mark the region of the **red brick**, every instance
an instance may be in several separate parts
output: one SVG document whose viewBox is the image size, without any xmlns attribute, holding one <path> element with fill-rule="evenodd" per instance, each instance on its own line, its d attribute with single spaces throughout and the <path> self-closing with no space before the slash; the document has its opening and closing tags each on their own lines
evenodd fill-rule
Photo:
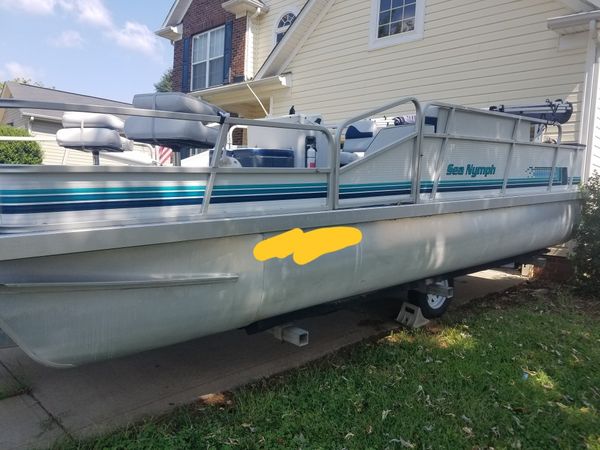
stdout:
<svg viewBox="0 0 600 450">
<path fill-rule="evenodd" d="M 244 78 L 245 52 L 246 18 L 235 19 L 234 15 L 227 12 L 221 6 L 224 1 L 218 0 L 193 0 L 183 19 L 183 38 L 191 37 L 197 34 L 202 33 L 225 24 L 227 20 L 233 20 L 232 53 L 232 58 L 230 76 L 230 82 L 237 78 Z M 183 56 L 183 41 L 181 40 L 174 44 L 173 90 L 177 91 L 181 91 Z"/>
</svg>

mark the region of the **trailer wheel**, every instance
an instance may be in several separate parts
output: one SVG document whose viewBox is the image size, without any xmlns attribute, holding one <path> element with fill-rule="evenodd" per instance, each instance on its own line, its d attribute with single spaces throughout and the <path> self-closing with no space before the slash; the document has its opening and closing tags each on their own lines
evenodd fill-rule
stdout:
<svg viewBox="0 0 600 450">
<path fill-rule="evenodd" d="M 440 295 L 429 294 L 415 290 L 408 290 L 408 300 L 420 308 L 423 316 L 428 319 L 433 319 L 441 317 L 446 311 L 452 298 Z M 440 286 L 447 287 L 453 287 L 453 280 L 444 280 L 434 283 Z"/>
</svg>

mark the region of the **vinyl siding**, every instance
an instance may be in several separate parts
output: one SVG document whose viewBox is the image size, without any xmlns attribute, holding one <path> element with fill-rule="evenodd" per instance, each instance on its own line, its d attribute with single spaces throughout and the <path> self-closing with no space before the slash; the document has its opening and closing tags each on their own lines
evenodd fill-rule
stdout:
<svg viewBox="0 0 600 450">
<path fill-rule="evenodd" d="M 479 107 L 501 104 L 539 103 L 547 99 L 560 98 L 574 102 L 575 107 L 574 119 L 564 127 L 565 140 L 576 140 L 578 113 L 583 94 L 585 67 L 585 48 L 559 51 L 557 34 L 547 29 L 546 19 L 570 13 L 559 2 L 544 0 L 426 0 L 425 39 L 370 51 L 368 47 L 371 0 L 337 0 L 285 71 L 293 72 L 292 95 L 285 98 L 274 98 L 274 114 L 286 114 L 290 104 L 295 104 L 297 111 L 321 112 L 330 124 L 403 96 L 416 96 L 422 101 L 437 100 Z"/>
<path fill-rule="evenodd" d="M 27 119 L 24 117 L 22 115 L 18 109 L 10 109 L 6 108 L 4 112 L 2 120 L 2 124 L 10 124 L 15 127 L 19 128 L 27 128 Z"/>
<path fill-rule="evenodd" d="M 307 0 L 272 0 L 263 2 L 269 7 L 268 13 L 260 17 L 257 23 L 254 45 L 254 74 L 258 71 L 273 49 L 275 42 L 275 30 L 278 22 L 283 15 L 288 12 L 292 12 L 298 14 Z"/>
</svg>

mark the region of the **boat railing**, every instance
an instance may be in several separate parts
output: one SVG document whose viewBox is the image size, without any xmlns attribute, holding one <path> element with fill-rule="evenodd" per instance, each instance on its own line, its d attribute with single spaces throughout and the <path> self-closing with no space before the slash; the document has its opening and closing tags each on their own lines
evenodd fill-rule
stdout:
<svg viewBox="0 0 600 450">
<path fill-rule="evenodd" d="M 120 116 L 129 116 L 196 121 L 207 123 L 215 123 L 220 124 L 220 129 L 211 159 L 209 167 L 193 168 L 196 173 L 209 173 L 202 204 L 202 215 L 206 215 L 210 206 L 213 188 L 218 174 L 222 173 L 267 174 L 304 173 L 327 174 L 327 188 L 326 209 L 334 209 L 338 206 L 335 203 L 337 188 L 337 181 L 338 171 L 332 161 L 339 161 L 334 139 L 329 129 L 321 125 L 282 122 L 271 120 L 244 119 L 236 117 L 144 109 L 132 107 L 122 107 L 22 100 L 14 99 L 0 99 L 0 108 L 36 109 L 69 112 L 78 112 L 108 114 Z M 329 159 L 332 163 L 326 168 L 252 168 L 219 167 L 219 163 L 227 142 L 229 130 L 235 126 L 247 126 L 320 132 L 325 136 L 329 152 Z"/>
<path fill-rule="evenodd" d="M 418 99 L 414 97 L 403 97 L 392 102 L 362 113 L 349 119 L 343 123 L 337 128 L 335 136 L 335 144 L 338 151 L 334 152 L 336 160 L 332 161 L 334 172 L 335 188 L 333 201 L 334 209 L 338 209 L 339 201 L 339 152 L 342 148 L 341 141 L 342 136 L 347 128 L 354 123 L 364 119 L 372 118 L 377 115 L 409 103 L 414 104 L 416 119 L 416 144 L 413 151 L 412 168 L 413 177 L 411 187 L 411 196 L 416 204 L 419 193 L 418 177 L 417 174 L 421 151 L 423 134 L 422 132 L 424 123 L 423 112 L 421 105 Z M 386 147 L 392 148 L 401 141 L 399 140 L 390 144 Z"/>
<path fill-rule="evenodd" d="M 425 138 L 442 139 L 442 143 L 438 152 L 434 175 L 431 199 L 435 198 L 442 174 L 449 143 L 454 140 L 470 141 L 485 143 L 509 144 L 509 149 L 505 165 L 502 187 L 500 195 L 506 195 L 509 174 L 517 149 L 522 145 L 545 148 L 554 152 L 547 190 L 552 191 L 557 165 L 559 149 L 575 153 L 575 157 L 569 168 L 569 173 L 573 174 L 580 160 L 579 156 L 585 147 L 581 145 L 562 145 L 563 128 L 561 124 L 538 119 L 494 111 L 485 110 L 441 102 L 429 102 L 424 106 L 421 127 L 424 129 L 426 113 L 434 108 L 446 110 L 447 114 L 443 131 L 439 130 L 435 133 L 424 134 Z M 500 118 L 513 120 L 512 131 L 510 138 L 469 135 L 461 135 L 454 132 L 455 118 L 456 113 L 460 111 L 474 115 L 496 116 Z M 524 123 L 531 125 L 536 124 L 547 127 L 552 126 L 557 129 L 555 141 L 537 142 L 530 139 L 525 140 L 519 138 L 520 127 Z M 420 158 L 414 175 L 421 177 L 422 173 L 420 166 Z M 571 187 L 573 183 L 573 175 L 568 177 L 568 186 Z M 413 181 L 418 185 L 421 179 Z M 418 202 L 418 196 L 414 199 Z"/>
<path fill-rule="evenodd" d="M 337 209 L 335 201 L 338 184 L 339 157 L 334 138 L 328 128 L 321 125 L 281 122 L 273 120 L 246 119 L 228 116 L 221 121 L 221 127 L 210 163 L 210 173 L 206 187 L 202 210 L 203 214 L 207 214 L 216 178 L 219 173 L 233 173 L 237 172 L 248 173 L 248 168 L 219 168 L 219 162 L 226 146 L 230 128 L 236 126 L 275 128 L 284 129 L 320 132 L 326 137 L 329 153 L 330 167 L 322 168 L 253 168 L 254 173 L 284 173 L 288 172 L 295 173 L 316 173 L 327 174 L 327 188 L 326 209 Z"/>
<path fill-rule="evenodd" d="M 200 168 L 165 168 L 153 167 L 146 170 L 180 170 L 208 175 L 201 208 L 202 215 L 208 214 L 215 183 L 220 174 L 325 174 L 327 179 L 327 191 L 325 209 L 340 209 L 340 168 L 339 163 L 342 137 L 349 126 L 358 121 L 409 104 L 415 107 L 415 132 L 390 143 L 378 153 L 392 149 L 409 139 L 415 139 L 415 144 L 412 148 L 409 179 L 411 184 L 410 203 L 418 203 L 423 200 L 421 189 L 423 146 L 424 139 L 442 139 L 437 155 L 432 182 L 431 200 L 435 200 L 449 146 L 454 141 L 471 141 L 485 143 L 508 144 L 509 148 L 500 196 L 506 195 L 510 168 L 518 149 L 524 145 L 544 148 L 554 152 L 548 187 L 551 192 L 556 171 L 559 150 L 575 151 L 575 157 L 570 159 L 568 187 L 572 187 L 574 171 L 581 159 L 580 154 L 583 146 L 562 144 L 562 126 L 538 119 L 438 102 L 431 102 L 423 105 L 414 97 L 405 97 L 354 116 L 337 127 L 334 136 L 330 130 L 322 125 L 239 118 L 236 117 L 144 109 L 140 108 L 30 101 L 11 99 L 0 99 L 0 108 L 10 108 L 84 112 L 156 118 L 185 120 L 220 124 L 220 129 L 209 166 Z M 259 127 L 309 131 L 323 134 L 326 139 L 329 155 L 328 167 L 306 168 L 276 168 L 220 167 L 219 163 L 227 144 L 229 132 L 233 127 Z M 495 117 L 513 120 L 512 135 L 508 137 L 509 132 L 496 137 L 467 133 L 467 135 L 457 133 L 455 117 L 459 113 L 466 113 L 475 117 Z M 527 133 L 525 140 L 523 130 L 532 124 L 557 126 L 557 142 L 549 143 L 534 142 Z M 426 116 L 435 108 L 444 111 L 444 118 L 440 122 L 435 133 L 426 132 Z"/>
</svg>

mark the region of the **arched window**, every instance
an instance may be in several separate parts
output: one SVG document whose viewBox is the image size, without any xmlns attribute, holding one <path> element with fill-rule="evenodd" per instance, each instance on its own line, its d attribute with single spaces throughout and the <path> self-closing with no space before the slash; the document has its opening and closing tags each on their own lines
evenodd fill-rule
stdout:
<svg viewBox="0 0 600 450">
<path fill-rule="evenodd" d="M 289 13 L 284 14 L 278 22 L 277 27 L 275 31 L 276 35 L 276 43 L 279 43 L 285 34 L 296 18 L 295 14 L 291 12 L 287 12 Z"/>
</svg>

